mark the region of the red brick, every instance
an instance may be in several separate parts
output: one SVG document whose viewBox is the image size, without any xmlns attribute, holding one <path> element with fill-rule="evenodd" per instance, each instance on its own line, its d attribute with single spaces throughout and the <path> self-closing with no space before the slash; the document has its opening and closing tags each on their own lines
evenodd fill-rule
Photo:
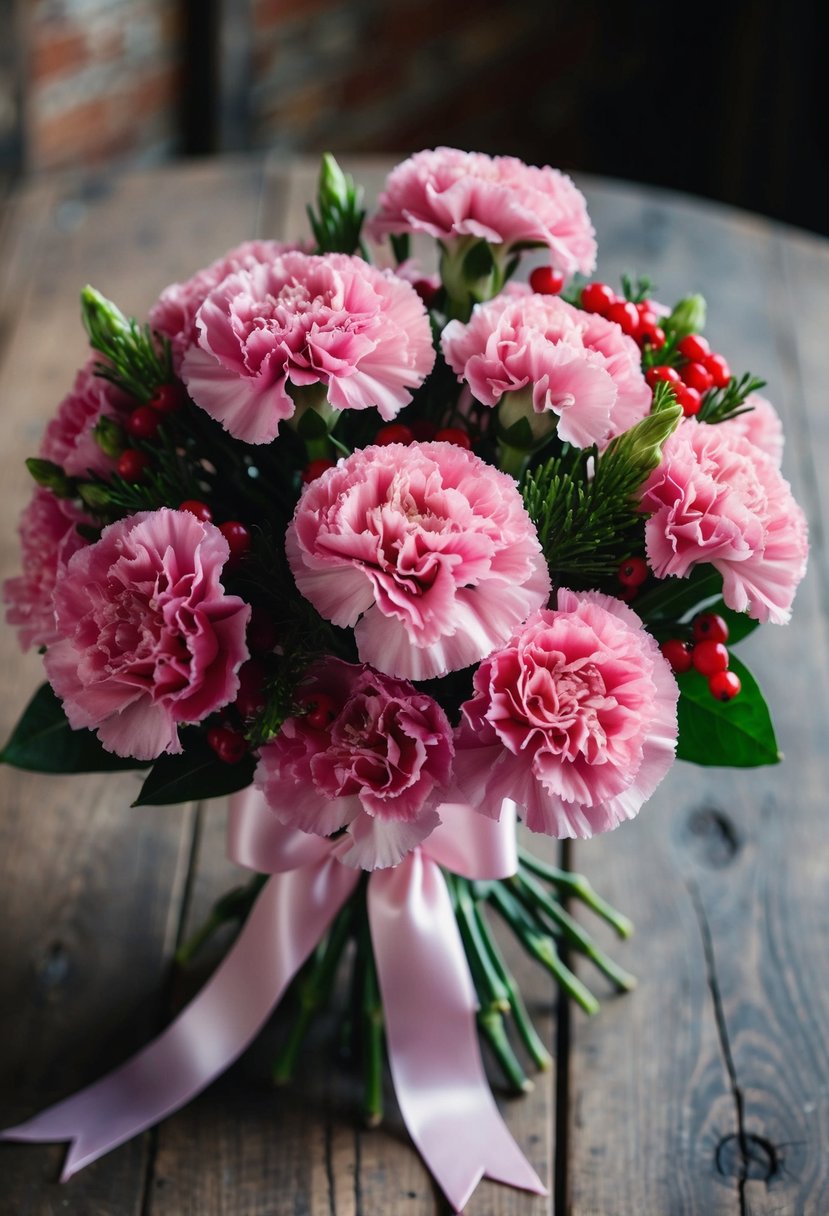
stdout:
<svg viewBox="0 0 829 1216">
<path fill-rule="evenodd" d="M 35 25 L 33 29 L 31 56 L 31 76 L 35 83 L 60 75 L 66 75 L 73 71 L 88 65 L 92 58 L 85 37 L 81 33 L 73 31 L 53 33 L 48 25 L 40 27 Z"/>
</svg>

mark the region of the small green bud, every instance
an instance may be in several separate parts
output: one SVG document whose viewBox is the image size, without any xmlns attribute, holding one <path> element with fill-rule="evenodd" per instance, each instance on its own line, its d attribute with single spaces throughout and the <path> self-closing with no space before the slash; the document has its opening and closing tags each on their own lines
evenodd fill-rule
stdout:
<svg viewBox="0 0 829 1216">
<path fill-rule="evenodd" d="M 662 445 L 678 426 L 683 414 L 681 406 L 675 403 L 666 406 L 656 413 L 652 413 L 614 440 L 607 450 L 608 454 L 612 450 L 623 454 L 630 463 L 643 471 L 643 478 L 660 463 Z"/>
<path fill-rule="evenodd" d="M 706 317 L 706 302 L 703 296 L 699 294 L 694 294 L 679 301 L 664 324 L 666 328 L 673 331 L 681 338 L 693 333 L 698 333 L 702 331 L 705 325 Z"/>
<path fill-rule="evenodd" d="M 349 200 L 349 188 L 353 193 L 354 187 L 353 181 L 344 174 L 334 156 L 330 153 L 324 153 L 322 158 L 318 186 L 318 200 L 320 208 L 323 213 L 332 209 L 344 209 Z"/>
<path fill-rule="evenodd" d="M 77 491 L 84 503 L 95 511 L 107 508 L 110 504 L 110 494 L 108 488 L 102 483 L 89 482 L 78 484 Z"/>
<path fill-rule="evenodd" d="M 107 456 L 117 459 L 123 451 L 126 445 L 126 438 L 124 430 L 117 422 L 103 414 L 93 428 L 93 437 L 100 448 Z"/>
<path fill-rule="evenodd" d="M 116 305 L 107 299 L 88 284 L 81 292 L 81 305 L 83 321 L 92 344 L 97 349 L 102 349 L 101 342 L 105 347 L 113 336 L 117 338 L 129 335 L 130 329 L 128 320 Z"/>
<path fill-rule="evenodd" d="M 76 487 L 74 481 L 68 477 L 60 466 L 51 461 L 38 458 L 28 458 L 25 463 L 29 472 L 38 485 L 52 491 L 57 497 L 68 498 L 74 497 L 76 493 Z"/>
</svg>

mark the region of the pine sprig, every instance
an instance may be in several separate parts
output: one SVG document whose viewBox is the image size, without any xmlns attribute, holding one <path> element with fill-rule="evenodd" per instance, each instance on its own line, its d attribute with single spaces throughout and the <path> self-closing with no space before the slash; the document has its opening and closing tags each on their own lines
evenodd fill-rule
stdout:
<svg viewBox="0 0 829 1216">
<path fill-rule="evenodd" d="M 767 382 L 746 372 L 741 378 L 732 377 L 724 388 L 711 391 L 705 396 L 702 406 L 697 416 L 699 421 L 715 424 L 731 419 L 754 408 L 745 404 L 749 395 L 763 388 Z"/>
<path fill-rule="evenodd" d="M 96 363 L 96 373 L 109 380 L 140 401 L 148 402 L 159 387 L 172 381 L 173 377 L 170 343 L 166 340 L 155 336 L 148 325 L 140 326 L 135 319 L 126 317 L 115 305 L 90 286 L 86 286 L 81 293 L 82 317 L 92 348 L 104 356 L 106 361 Z"/>
<path fill-rule="evenodd" d="M 611 442 L 601 456 L 596 449 L 571 451 L 549 460 L 526 476 L 522 489 L 525 505 L 536 528 L 554 582 L 573 586 L 591 584 L 615 574 L 622 559 L 641 547 L 642 516 L 638 508 L 637 491 L 659 461 L 662 445 L 675 428 L 683 414 L 667 384 L 655 394 L 653 413 Z"/>
</svg>

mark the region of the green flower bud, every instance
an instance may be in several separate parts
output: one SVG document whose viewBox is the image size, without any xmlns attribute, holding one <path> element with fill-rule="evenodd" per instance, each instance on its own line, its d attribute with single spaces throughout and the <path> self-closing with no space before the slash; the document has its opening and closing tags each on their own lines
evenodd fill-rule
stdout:
<svg viewBox="0 0 829 1216">
<path fill-rule="evenodd" d="M 78 484 L 77 491 L 83 502 L 93 510 L 102 510 L 110 506 L 110 494 L 108 489 L 103 483 L 89 482 Z"/>
<path fill-rule="evenodd" d="M 29 472 L 38 485 L 51 491 L 58 497 L 69 498 L 74 497 L 76 493 L 75 481 L 68 477 L 60 466 L 51 461 L 38 458 L 28 458 L 25 463 Z"/>
<path fill-rule="evenodd" d="M 126 438 L 124 430 L 117 422 L 103 414 L 93 428 L 93 436 L 97 444 L 106 455 L 112 458 L 116 458 L 120 456 L 126 445 Z"/>
<path fill-rule="evenodd" d="M 318 186 L 318 199 L 320 208 L 322 212 L 332 209 L 344 209 L 349 200 L 349 194 L 354 192 L 354 185 L 352 180 L 344 174 L 333 155 L 329 153 L 324 153 L 322 158 Z"/>
<path fill-rule="evenodd" d="M 702 295 L 695 294 L 679 301 L 670 315 L 664 323 L 666 328 L 673 331 L 681 338 L 693 333 L 698 333 L 702 331 L 705 325 L 706 317 L 706 301 Z"/>
<path fill-rule="evenodd" d="M 82 319 L 93 346 L 99 350 L 111 343 L 112 337 L 117 338 L 130 335 L 130 328 L 128 320 L 115 304 L 107 299 L 88 284 L 81 292 L 81 301 Z"/>
</svg>

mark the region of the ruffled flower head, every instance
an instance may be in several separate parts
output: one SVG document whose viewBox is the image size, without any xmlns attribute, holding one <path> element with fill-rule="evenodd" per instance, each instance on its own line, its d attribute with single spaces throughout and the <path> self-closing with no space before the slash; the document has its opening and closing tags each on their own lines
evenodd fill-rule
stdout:
<svg viewBox="0 0 829 1216">
<path fill-rule="evenodd" d="M 474 676 L 475 697 L 463 706 L 463 720 L 456 739 L 455 781 L 463 798 L 497 819 L 505 797 L 517 803 L 529 829 L 560 838 L 587 837 L 610 830 L 636 815 L 667 772 L 675 758 L 678 688 L 658 646 L 634 612 L 615 598 L 595 592 L 575 593 L 561 588 L 555 609 L 540 611 L 515 632 L 507 646 L 485 659 Z"/>
<path fill-rule="evenodd" d="M 506 427 L 525 416 L 537 440 L 555 429 L 562 440 L 580 447 L 603 444 L 647 415 L 653 395 L 642 374 L 638 346 L 615 323 L 573 307 L 558 297 L 533 293 L 516 285 L 493 300 L 475 307 L 468 325 L 454 320 L 445 327 L 441 340 L 444 355 L 459 379 L 466 382 L 477 400 L 488 407 L 501 403 L 502 419 Z"/>
<path fill-rule="evenodd" d="M 596 240 L 583 195 L 566 175 L 552 168 L 529 166 L 514 157 L 496 157 L 444 147 L 419 152 L 393 169 L 380 196 L 377 212 L 366 228 L 374 240 L 393 233 L 427 233 L 447 246 L 463 239 L 480 239 L 509 249 L 529 243 L 545 245 L 549 250 L 551 265 L 569 276 L 578 271 L 588 275 L 596 265 Z"/>
<path fill-rule="evenodd" d="M 354 627 L 359 657 L 389 675 L 424 680 L 473 664 L 506 640 L 513 628 L 547 600 L 551 583 L 537 537 L 514 481 L 468 451 L 448 443 L 372 447 L 356 452 L 305 488 L 286 536 L 286 553 L 299 591 L 329 620 L 341 627 Z"/>
<path fill-rule="evenodd" d="M 725 429 L 725 434 L 732 433 L 737 434 L 747 439 L 772 459 L 777 467 L 781 468 L 784 446 L 784 433 L 781 419 L 772 403 L 758 393 L 751 393 L 745 400 L 745 411 L 718 425 Z"/>
<path fill-rule="evenodd" d="M 105 750 L 147 761 L 165 752 L 180 753 L 178 723 L 196 723 L 234 699 L 239 687 L 237 671 L 248 655 L 244 634 L 251 609 L 239 597 L 225 595 L 219 576 L 230 552 L 222 532 L 190 514 L 166 509 L 130 516 L 107 527 L 98 542 L 76 552 L 67 565 L 54 593 L 58 641 L 49 647 L 44 660 L 48 678 L 61 700 L 72 728 L 95 728 Z"/>
<path fill-rule="evenodd" d="M 686 418 L 664 444 L 660 463 L 642 487 L 641 508 L 650 515 L 645 530 L 648 561 L 657 577 L 685 577 L 700 563 L 711 563 L 723 576 L 723 596 L 728 607 L 762 621 L 784 623 L 789 619 L 796 588 L 805 573 L 809 537 L 805 517 L 773 459 L 726 423 L 713 426 Z"/>
<path fill-rule="evenodd" d="M 316 385 L 334 410 L 376 408 L 386 421 L 394 417 L 430 371 L 435 359 L 428 316 L 414 288 L 388 271 L 377 270 L 359 258 L 343 254 L 311 255 L 292 251 L 268 263 L 255 265 L 226 277 L 207 297 L 196 315 L 197 344 L 189 348 L 182 363 L 182 376 L 193 400 L 237 438 L 249 443 L 269 443 L 276 437 L 280 423 L 294 415 L 296 391 Z"/>
<path fill-rule="evenodd" d="M 116 460 L 105 453 L 96 441 L 93 432 L 96 423 L 104 416 L 121 422 L 134 406 L 135 402 L 108 380 L 94 373 L 95 358 L 91 358 L 77 373 L 72 389 L 61 401 L 57 414 L 48 424 L 39 449 L 39 456 L 61 466 L 69 477 L 87 477 L 91 473 L 106 477 L 115 469 Z"/>
<path fill-rule="evenodd" d="M 404 681 L 394 680 L 369 668 L 329 659 L 317 665 L 300 693 L 307 702 L 324 703 L 330 710 L 328 725 L 311 724 L 305 715 L 287 719 L 277 736 L 262 748 L 255 781 L 280 821 L 306 832 L 327 835 L 348 827 L 337 854 L 347 864 L 369 869 L 395 865 L 441 822 L 435 806 L 450 776 L 453 751 L 451 728 L 442 709 L 431 698 Z"/>
</svg>

